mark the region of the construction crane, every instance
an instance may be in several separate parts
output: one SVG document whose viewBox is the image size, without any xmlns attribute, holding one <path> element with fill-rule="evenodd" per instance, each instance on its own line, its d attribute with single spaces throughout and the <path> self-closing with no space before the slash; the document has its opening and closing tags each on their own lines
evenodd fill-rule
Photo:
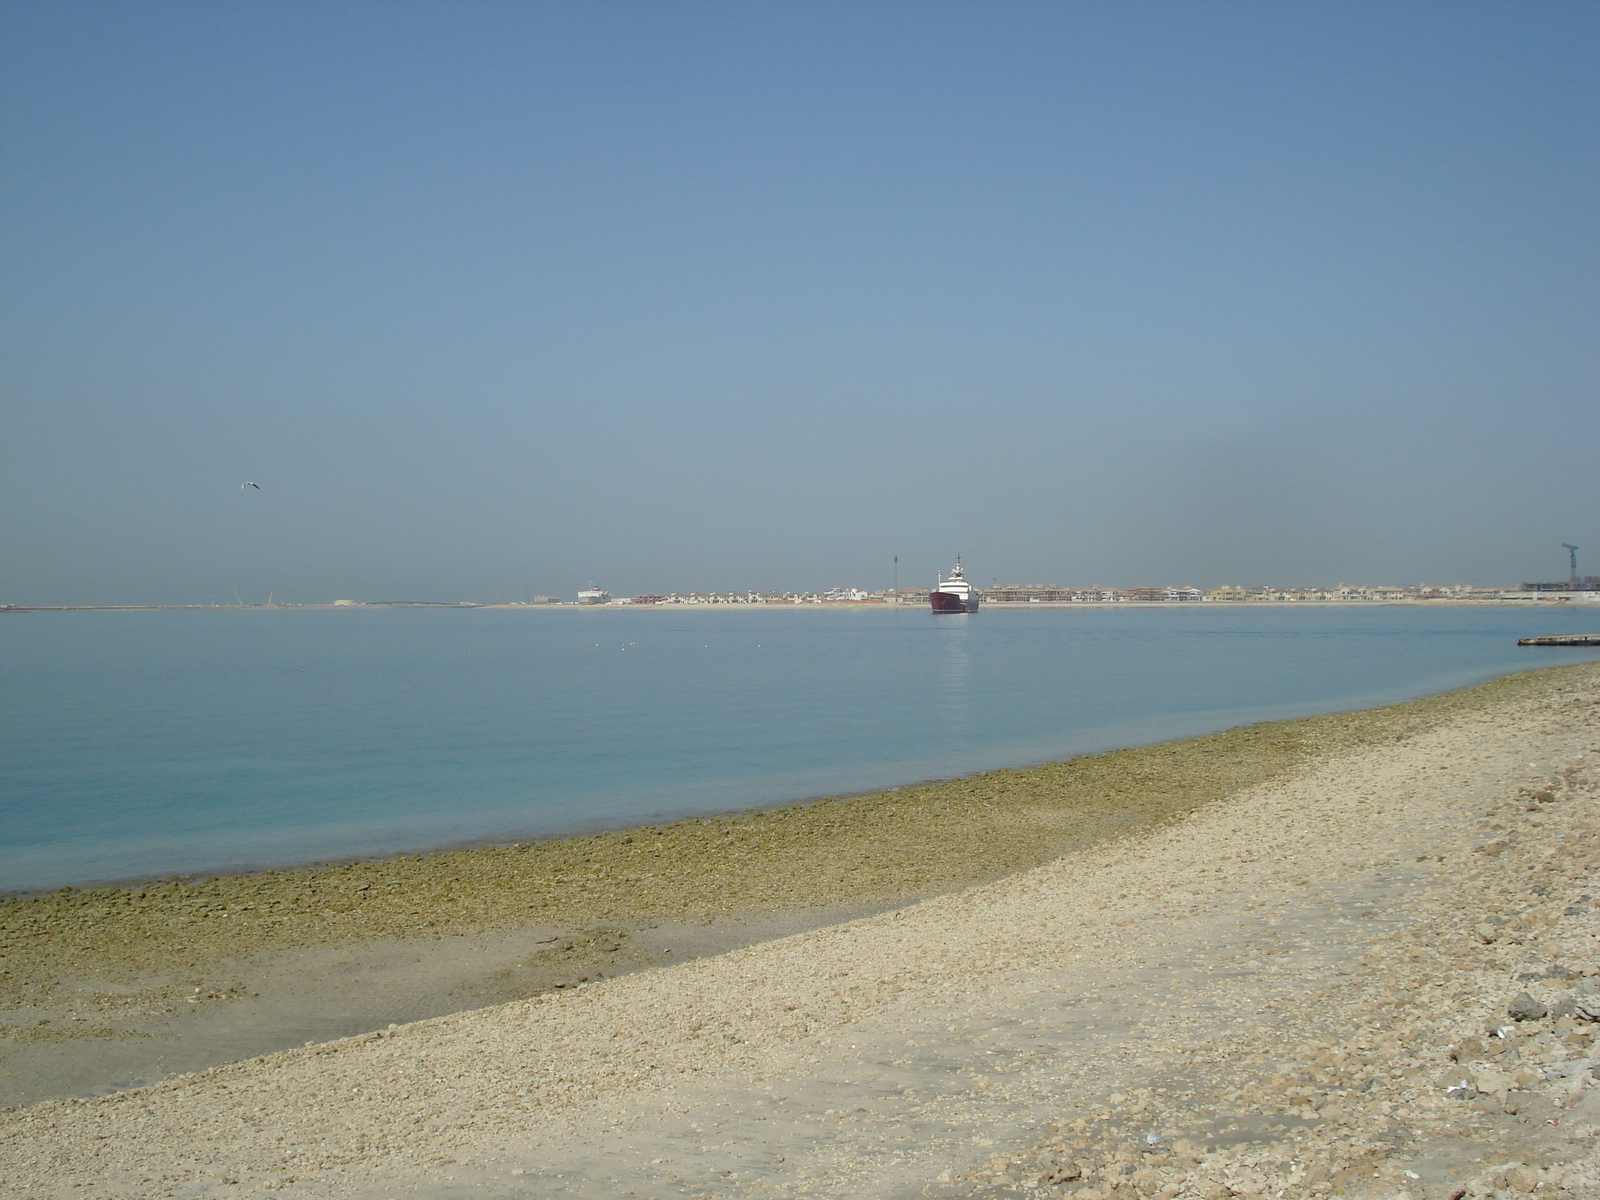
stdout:
<svg viewBox="0 0 1600 1200">
<path fill-rule="evenodd" d="M 1570 582 L 1575 588 L 1578 581 L 1578 577 L 1576 563 L 1576 554 L 1579 548 L 1574 545 L 1563 543 L 1562 546 L 1569 551 L 1570 567 Z"/>
</svg>

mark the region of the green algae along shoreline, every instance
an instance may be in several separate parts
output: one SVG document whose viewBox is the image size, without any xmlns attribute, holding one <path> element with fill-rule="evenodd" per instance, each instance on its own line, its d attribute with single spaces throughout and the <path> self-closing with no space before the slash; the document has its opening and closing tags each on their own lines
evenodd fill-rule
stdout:
<svg viewBox="0 0 1600 1200">
<path fill-rule="evenodd" d="M 1491 698 L 1539 691 L 1592 663 L 1518 673 L 1474 688 L 1371 710 L 1254 725 L 1171 743 L 1099 754 L 1021 769 L 1004 769 L 887 792 L 535 843 L 476 848 L 338 865 L 116 887 L 92 887 L 0 901 L 0 1008 L 37 1008 L 70 978 L 125 982 L 197 978 L 217 965 L 264 952 L 543 927 L 572 931 L 618 930 L 819 908 L 850 909 L 910 902 L 1039 865 L 1080 847 L 1149 828 L 1249 787 L 1287 776 L 1330 754 L 1394 742 Z"/>
</svg>

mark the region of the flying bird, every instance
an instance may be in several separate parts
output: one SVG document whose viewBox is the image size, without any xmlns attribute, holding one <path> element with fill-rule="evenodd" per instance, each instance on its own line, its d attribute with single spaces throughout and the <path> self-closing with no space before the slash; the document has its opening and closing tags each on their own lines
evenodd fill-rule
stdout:
<svg viewBox="0 0 1600 1200">
<path fill-rule="evenodd" d="M 241 485 L 241 490 L 248 488 L 253 488 L 257 490 L 261 490 L 258 484 L 250 481 L 247 481 Z"/>
</svg>

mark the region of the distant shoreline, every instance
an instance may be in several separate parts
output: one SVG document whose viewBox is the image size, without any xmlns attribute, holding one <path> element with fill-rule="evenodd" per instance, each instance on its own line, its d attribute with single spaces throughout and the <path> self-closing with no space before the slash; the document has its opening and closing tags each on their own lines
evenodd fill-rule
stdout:
<svg viewBox="0 0 1600 1200">
<path fill-rule="evenodd" d="M 229 605 L 0 605 L 0 614 L 165 611 L 222 612 L 257 611 L 362 611 L 404 609 L 527 611 L 782 611 L 822 609 L 836 611 L 927 611 L 927 606 L 918 602 L 893 605 L 880 601 L 825 601 L 800 603 L 635 604 L 504 604 L 461 602 L 405 602 L 401 603 Z M 988 602 L 981 611 L 1022 611 L 1039 609 L 1114 610 L 1162 610 L 1286 608 L 1366 608 L 1527 607 L 1571 605 L 1571 597 L 1532 593 L 1525 599 L 1428 599 L 1424 600 L 1214 601 L 1186 602 L 1156 601 L 1074 602 Z M 1600 591 L 1591 600 L 1577 601 L 1600 607 Z"/>
</svg>

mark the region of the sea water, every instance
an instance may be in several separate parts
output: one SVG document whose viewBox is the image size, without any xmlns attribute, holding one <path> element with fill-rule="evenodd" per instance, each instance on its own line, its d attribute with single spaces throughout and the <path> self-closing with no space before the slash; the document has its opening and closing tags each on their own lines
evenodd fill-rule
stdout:
<svg viewBox="0 0 1600 1200">
<path fill-rule="evenodd" d="M 1198 734 L 1244 723 L 1373 706 L 1472 684 L 1516 670 L 1600 658 L 1594 650 L 1517 648 L 1517 637 L 1600 630 L 1600 605 L 1519 607 L 1255 607 L 1176 605 L 987 608 L 969 616 L 884 608 L 532 609 L 360 608 L 17 613 L 0 616 L 0 891 L 298 863 L 562 834 L 860 791 Z"/>
</svg>

